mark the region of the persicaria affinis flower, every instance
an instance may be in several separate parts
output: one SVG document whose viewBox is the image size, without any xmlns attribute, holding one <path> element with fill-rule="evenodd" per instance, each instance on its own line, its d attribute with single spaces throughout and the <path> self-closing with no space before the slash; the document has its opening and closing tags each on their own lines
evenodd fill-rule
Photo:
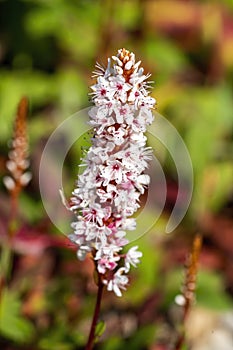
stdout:
<svg viewBox="0 0 233 350">
<path fill-rule="evenodd" d="M 91 146 L 82 160 L 86 170 L 78 177 L 77 186 L 72 193 L 70 210 L 74 212 L 76 219 L 72 224 L 73 233 L 68 237 L 78 245 L 77 255 L 80 260 L 84 259 L 87 253 L 91 253 L 95 262 L 98 272 L 102 277 L 102 281 L 109 291 L 114 291 L 117 296 L 122 296 L 121 290 L 126 289 L 128 282 L 127 274 L 132 266 L 136 267 L 142 255 L 137 246 L 131 248 L 125 253 L 124 246 L 128 244 L 126 237 L 126 230 L 135 230 L 136 224 L 135 219 L 131 217 L 140 207 L 140 198 L 149 184 L 150 178 L 145 172 L 151 157 L 151 149 L 145 145 L 147 139 L 145 135 L 146 127 L 153 122 L 152 110 L 156 100 L 149 95 L 147 80 L 150 74 L 144 74 L 144 70 L 140 66 L 141 61 L 136 63 L 134 54 L 122 48 L 116 56 L 109 57 L 107 69 L 97 64 L 95 73 L 96 83 L 91 87 L 92 91 L 91 95 L 94 105 L 89 111 L 90 124 L 94 129 L 94 134 Z"/>
</svg>

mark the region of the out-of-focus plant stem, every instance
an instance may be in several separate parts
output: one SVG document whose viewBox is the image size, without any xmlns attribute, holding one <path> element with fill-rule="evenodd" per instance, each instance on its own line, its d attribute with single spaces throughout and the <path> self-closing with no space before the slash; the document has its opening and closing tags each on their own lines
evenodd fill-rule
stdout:
<svg viewBox="0 0 233 350">
<path fill-rule="evenodd" d="M 2 245 L 0 261 L 0 299 L 1 301 L 2 292 L 4 288 L 8 285 L 11 273 L 13 260 L 12 243 L 12 239 L 16 230 L 17 224 L 18 202 L 18 196 L 15 196 L 11 195 L 11 204 L 10 209 L 11 213 L 8 225 L 8 232 L 7 236 Z"/>
<path fill-rule="evenodd" d="M 12 199 L 11 197 L 11 215 L 8 226 L 8 234 L 2 245 L 0 261 L 0 301 L 3 289 L 8 285 L 11 273 L 12 267 L 13 256 L 12 249 L 12 239 L 14 235 L 17 225 L 18 202 L 16 198 Z"/>
<path fill-rule="evenodd" d="M 194 237 L 193 244 L 191 253 L 188 258 L 186 268 L 185 279 L 183 288 L 183 292 L 184 302 L 182 320 L 180 329 L 180 333 L 178 337 L 175 345 L 174 350 L 182 350 L 185 343 L 185 325 L 186 321 L 191 309 L 194 300 L 195 300 L 196 278 L 197 280 L 198 267 L 199 257 L 202 245 L 202 237 L 199 233 Z"/>
</svg>

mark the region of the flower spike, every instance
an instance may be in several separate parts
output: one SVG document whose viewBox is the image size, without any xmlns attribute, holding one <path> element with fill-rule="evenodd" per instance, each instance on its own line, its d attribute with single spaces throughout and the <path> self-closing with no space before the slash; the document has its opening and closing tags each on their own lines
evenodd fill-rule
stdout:
<svg viewBox="0 0 233 350">
<path fill-rule="evenodd" d="M 107 290 L 114 291 L 117 296 L 122 296 L 121 290 L 126 288 L 128 284 L 127 274 L 132 266 L 136 267 L 142 255 L 137 246 L 130 248 L 127 253 L 123 253 L 123 247 L 129 242 L 126 238 L 126 230 L 134 230 L 137 222 L 131 216 L 140 208 L 140 195 L 143 194 L 150 181 L 149 177 L 145 172 L 151 157 L 151 149 L 145 145 L 147 139 L 145 135 L 146 127 L 152 123 L 153 119 L 152 111 L 156 101 L 149 95 L 147 81 L 149 74 L 143 74 L 144 70 L 140 66 L 140 61 L 136 63 L 134 53 L 122 48 L 117 55 L 108 60 L 106 69 L 97 63 L 95 72 L 96 82 L 91 88 L 91 94 L 94 105 L 89 112 L 90 124 L 94 129 L 94 136 L 92 140 L 92 144 L 83 160 L 86 167 L 83 173 L 78 178 L 77 185 L 72 194 L 70 210 L 76 215 L 76 219 L 72 224 L 73 233 L 68 237 L 79 246 L 77 255 L 80 260 L 84 259 L 88 253 L 92 254 L 98 272 L 102 277 L 102 282 L 107 286 Z"/>
</svg>

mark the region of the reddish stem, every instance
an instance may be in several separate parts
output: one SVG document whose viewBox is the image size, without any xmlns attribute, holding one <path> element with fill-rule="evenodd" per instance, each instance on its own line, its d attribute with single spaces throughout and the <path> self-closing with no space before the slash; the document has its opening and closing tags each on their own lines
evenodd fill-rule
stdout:
<svg viewBox="0 0 233 350">
<path fill-rule="evenodd" d="M 104 286 L 102 282 L 100 274 L 98 272 L 98 290 L 97 295 L 95 308 L 91 327 L 87 344 L 85 350 L 92 350 L 93 348 L 94 343 L 95 339 L 95 332 L 98 319 L 100 311 L 101 302 L 103 291 Z"/>
</svg>

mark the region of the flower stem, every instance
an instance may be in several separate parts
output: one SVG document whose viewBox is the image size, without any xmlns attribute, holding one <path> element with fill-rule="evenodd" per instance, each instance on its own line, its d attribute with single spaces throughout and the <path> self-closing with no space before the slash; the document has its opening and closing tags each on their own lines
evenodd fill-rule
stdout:
<svg viewBox="0 0 233 350">
<path fill-rule="evenodd" d="M 100 311 L 101 302 L 104 286 L 102 282 L 100 274 L 97 271 L 98 275 L 98 290 L 97 295 L 95 308 L 93 317 L 91 327 L 87 344 L 85 350 L 92 350 L 93 348 L 94 343 L 95 339 L 95 332 L 98 319 Z"/>
<path fill-rule="evenodd" d="M 0 260 L 0 301 L 1 299 L 2 293 L 4 288 L 9 284 L 11 276 L 12 271 L 13 259 L 12 243 L 12 239 L 16 231 L 18 215 L 18 193 L 15 194 L 11 193 L 11 208 L 10 212 L 11 212 L 8 225 L 7 237 L 6 238 L 2 245 Z"/>
</svg>

